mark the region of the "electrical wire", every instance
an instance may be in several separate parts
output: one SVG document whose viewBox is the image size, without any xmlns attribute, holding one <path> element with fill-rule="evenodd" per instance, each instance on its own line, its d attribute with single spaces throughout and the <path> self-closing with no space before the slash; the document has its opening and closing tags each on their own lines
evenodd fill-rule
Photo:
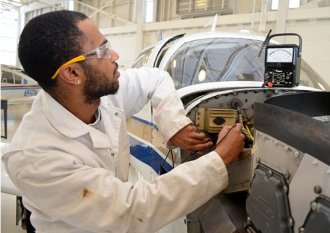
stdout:
<svg viewBox="0 0 330 233">
<path fill-rule="evenodd" d="M 215 150 L 215 149 L 226 137 L 236 125 L 236 124 L 232 126 L 229 130 L 224 136 L 225 137 L 223 137 L 209 150 L 211 151 Z M 192 151 L 194 152 L 190 153 L 188 157 L 184 159 L 181 163 L 184 163 L 185 162 L 198 152 L 199 151 Z"/>
</svg>

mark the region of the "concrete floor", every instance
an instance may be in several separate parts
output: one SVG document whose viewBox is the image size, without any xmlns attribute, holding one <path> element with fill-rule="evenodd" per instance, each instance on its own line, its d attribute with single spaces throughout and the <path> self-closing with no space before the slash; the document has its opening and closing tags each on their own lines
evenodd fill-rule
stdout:
<svg viewBox="0 0 330 233">
<path fill-rule="evenodd" d="M 22 229 L 20 225 L 16 226 L 16 196 L 11 195 L 3 193 L 1 193 L 1 233 L 26 233 L 26 231 Z"/>
</svg>

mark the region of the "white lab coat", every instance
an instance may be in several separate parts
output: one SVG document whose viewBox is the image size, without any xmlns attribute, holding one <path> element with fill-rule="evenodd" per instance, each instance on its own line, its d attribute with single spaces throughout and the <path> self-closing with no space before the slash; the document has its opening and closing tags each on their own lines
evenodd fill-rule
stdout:
<svg viewBox="0 0 330 233">
<path fill-rule="evenodd" d="M 119 92 L 115 95 L 102 97 L 99 109 L 106 133 L 101 132 L 79 120 L 45 92 L 41 91 L 33 104 L 31 111 L 24 117 L 8 150 L 3 159 L 11 179 L 23 195 L 25 205 L 32 213 L 32 222 L 38 233 L 67 233 L 114 232 L 147 233 L 156 231 L 168 223 L 193 211 L 227 186 L 228 180 L 226 167 L 216 152 L 212 152 L 197 160 L 183 164 L 164 175 L 157 177 L 152 184 L 141 180 L 134 184 L 127 182 L 129 163 L 129 148 L 126 124 L 126 118 L 140 110 L 150 98 L 154 109 L 155 120 L 166 141 L 172 137 L 177 131 L 191 122 L 186 116 L 181 102 L 175 93 L 173 82 L 167 73 L 154 69 L 141 68 L 121 72 Z"/>
</svg>

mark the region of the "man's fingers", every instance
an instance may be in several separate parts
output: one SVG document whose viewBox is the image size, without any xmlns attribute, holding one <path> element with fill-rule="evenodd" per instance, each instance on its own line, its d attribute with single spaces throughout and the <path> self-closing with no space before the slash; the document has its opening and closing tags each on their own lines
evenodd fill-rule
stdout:
<svg viewBox="0 0 330 233">
<path fill-rule="evenodd" d="M 195 132 L 197 131 L 197 127 L 192 124 L 190 124 L 186 126 L 186 130 L 188 131 Z"/>
<path fill-rule="evenodd" d="M 184 148 L 188 151 L 197 151 L 201 152 L 205 150 L 210 148 L 213 144 L 212 141 L 209 141 L 205 142 L 196 144 L 192 144 L 190 147 Z"/>
<path fill-rule="evenodd" d="M 204 140 L 206 136 L 205 135 L 204 133 L 200 132 L 194 132 L 192 135 L 193 138 L 200 140 Z"/>
</svg>

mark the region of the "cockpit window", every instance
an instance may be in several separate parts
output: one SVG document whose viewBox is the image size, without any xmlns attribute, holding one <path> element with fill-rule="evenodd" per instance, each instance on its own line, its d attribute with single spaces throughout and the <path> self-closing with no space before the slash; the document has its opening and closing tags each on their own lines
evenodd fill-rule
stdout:
<svg viewBox="0 0 330 233">
<path fill-rule="evenodd" d="M 263 79 L 264 67 L 264 57 L 262 53 L 260 57 L 258 56 L 262 42 L 244 39 L 224 38 L 213 38 L 209 39 L 197 40 L 186 43 L 182 46 L 177 51 L 172 57 L 169 62 L 166 69 L 174 79 L 176 88 L 179 88 L 201 83 L 225 81 L 259 81 Z"/>
<path fill-rule="evenodd" d="M 144 50 L 139 54 L 135 60 L 132 65 L 132 68 L 138 68 L 144 66 L 148 61 L 148 60 L 153 48 L 149 48 L 149 49 Z"/>
<path fill-rule="evenodd" d="M 192 41 L 184 44 L 173 54 L 165 69 L 171 75 L 174 80 L 175 85 L 177 89 L 195 84 L 224 81 L 263 81 L 264 71 L 264 49 L 259 57 L 262 41 L 238 38 L 210 38 Z M 301 77 L 302 85 L 320 88 L 314 84 L 318 83 L 313 80 L 316 75 L 310 68 L 302 67 Z M 306 63 L 302 62 L 302 66 Z"/>
</svg>

